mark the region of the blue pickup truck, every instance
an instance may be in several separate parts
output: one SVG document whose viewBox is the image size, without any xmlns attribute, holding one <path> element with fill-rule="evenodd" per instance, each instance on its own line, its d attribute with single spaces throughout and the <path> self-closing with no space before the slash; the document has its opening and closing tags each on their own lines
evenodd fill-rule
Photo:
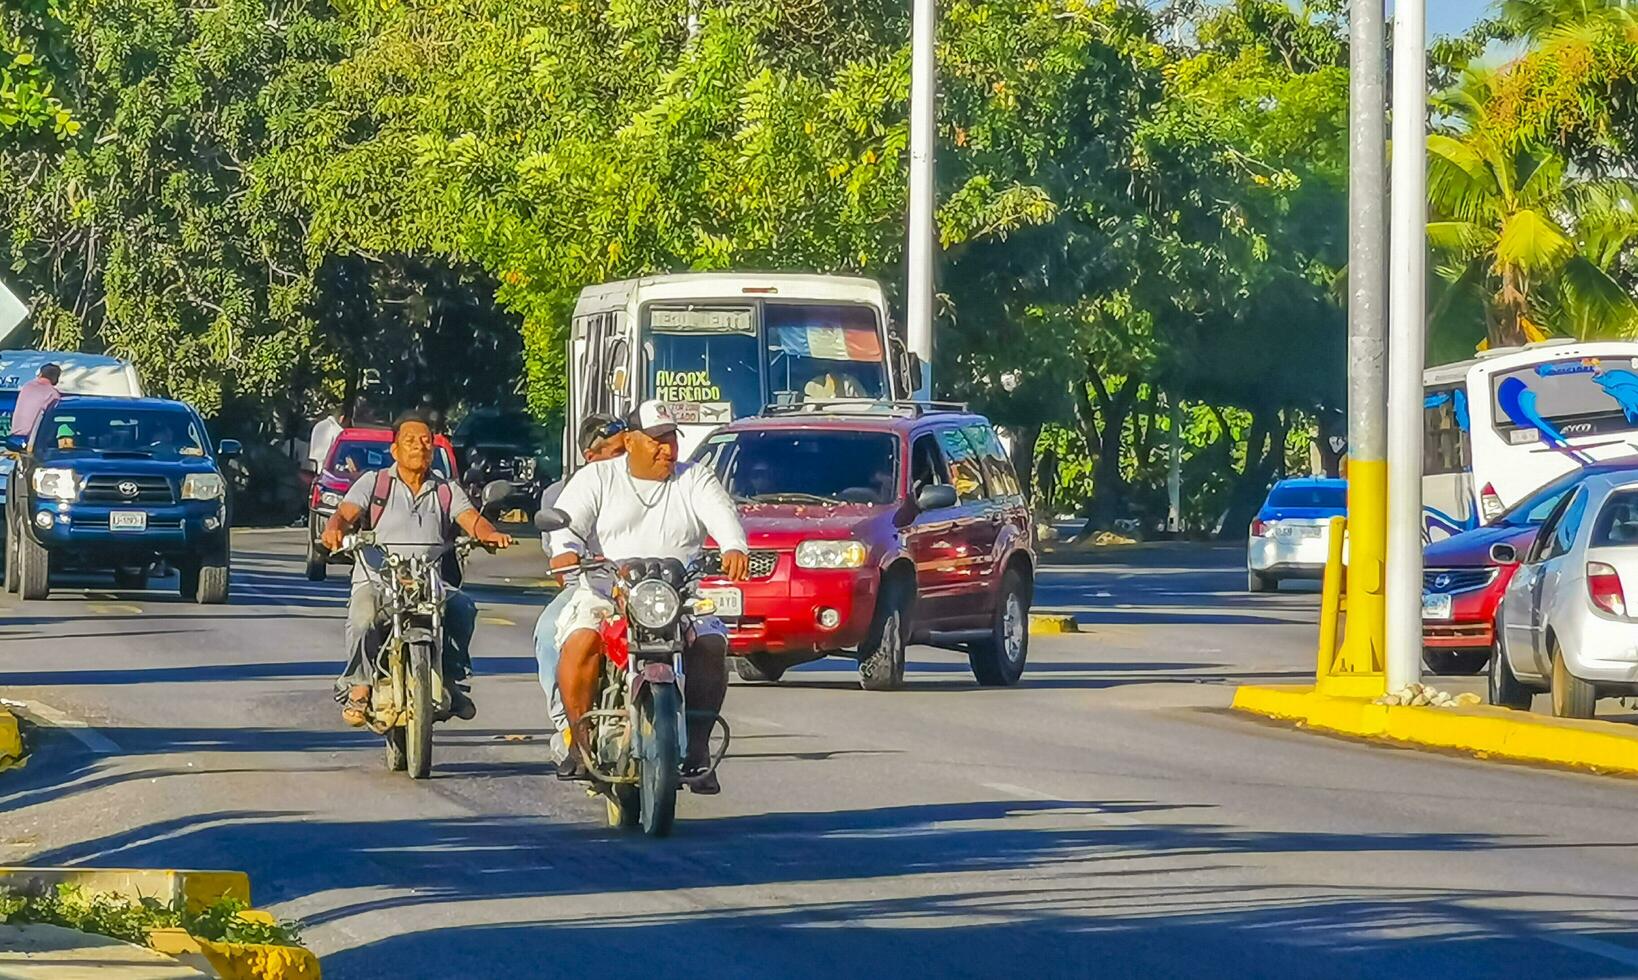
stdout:
<svg viewBox="0 0 1638 980">
<path fill-rule="evenodd" d="M 230 519 L 226 481 L 218 462 L 239 454 L 240 446 L 230 439 L 213 448 L 201 416 L 184 403 L 159 399 L 65 396 L 43 415 L 31 440 L 10 436 L 6 448 L 19 454 L 6 501 L 7 545 L 5 587 L 27 599 L 48 598 L 52 573 L 65 570 L 113 571 L 118 587 L 146 588 L 148 568 L 164 557 L 179 570 L 181 596 L 200 603 L 223 603 L 228 597 Z"/>
</svg>

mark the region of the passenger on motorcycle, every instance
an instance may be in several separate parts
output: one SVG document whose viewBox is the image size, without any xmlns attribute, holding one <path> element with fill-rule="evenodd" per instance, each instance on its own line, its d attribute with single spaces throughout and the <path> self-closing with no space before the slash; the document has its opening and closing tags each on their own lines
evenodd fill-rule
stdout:
<svg viewBox="0 0 1638 980">
<path fill-rule="evenodd" d="M 388 469 L 363 473 L 353 484 L 322 534 L 323 545 L 332 552 L 341 549 L 345 535 L 363 524 L 376 532 L 378 546 L 361 552 L 354 565 L 346 631 L 349 660 L 345 671 L 336 681 L 336 699 L 344 704 L 343 719 L 354 728 L 364 725 L 374 676 L 372 665 L 382 639 L 378 586 L 384 550 L 404 555 L 428 555 L 454 540 L 457 527 L 489 549 L 510 547 L 512 539 L 483 518 L 459 485 L 433 472 L 433 433 L 430 423 L 418 414 L 406 414 L 395 421 L 391 453 L 397 465 Z M 450 692 L 454 714 L 467 721 L 477 712 L 464 683 L 470 674 L 470 642 L 476 625 L 477 607 L 466 594 L 452 590 L 445 608 L 445 646 L 442 671 Z"/>
<path fill-rule="evenodd" d="M 585 465 L 568 483 L 555 505 L 569 520 L 569 526 L 555 538 L 562 556 L 588 554 L 587 539 L 598 541 L 604 557 L 612 561 L 639 558 L 674 558 L 686 563 L 701 557 L 708 534 L 722 550 L 722 573 L 733 581 L 748 578 L 747 543 L 733 500 L 708 467 L 678 463 L 678 430 L 663 402 L 645 401 L 626 419 L 625 456 Z M 690 711 L 684 779 L 693 792 L 705 794 L 720 792 L 720 784 L 709 767 L 709 741 L 713 716 L 721 710 L 727 687 L 727 629 L 713 616 L 694 620 L 694 632 L 684 652 L 685 698 Z M 602 663 L 602 640 L 595 623 L 577 624 L 563 644 L 557 677 L 572 731 L 578 732 L 580 717 L 592 707 Z M 579 754 L 572 751 L 557 773 L 563 779 L 588 779 Z M 607 579 L 588 583 L 607 595 Z"/>
</svg>

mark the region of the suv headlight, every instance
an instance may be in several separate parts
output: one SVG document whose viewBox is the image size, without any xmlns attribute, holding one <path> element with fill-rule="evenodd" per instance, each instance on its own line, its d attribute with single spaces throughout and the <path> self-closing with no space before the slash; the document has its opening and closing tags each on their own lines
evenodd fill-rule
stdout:
<svg viewBox="0 0 1638 980">
<path fill-rule="evenodd" d="M 225 490 L 225 483 L 220 475 L 213 473 L 194 473 L 185 477 L 182 487 L 182 500 L 215 500 L 223 497 Z"/>
<path fill-rule="evenodd" d="M 332 508 L 337 508 L 343 499 L 343 495 L 332 491 L 321 491 L 320 498 L 321 506 Z"/>
<path fill-rule="evenodd" d="M 868 556 L 866 547 L 861 542 L 850 540 L 811 540 L 800 542 L 795 553 L 795 562 L 798 567 L 810 569 L 837 569 L 858 568 L 864 565 Z"/>
<path fill-rule="evenodd" d="M 78 488 L 74 470 L 60 468 L 45 468 L 34 471 L 32 478 L 34 492 L 41 497 L 63 501 L 72 501 L 77 498 Z"/>
<path fill-rule="evenodd" d="M 651 630 L 665 629 L 675 622 L 680 612 L 680 596 L 676 589 L 661 580 L 647 579 L 632 587 L 627 598 L 627 612 L 638 625 Z"/>
</svg>

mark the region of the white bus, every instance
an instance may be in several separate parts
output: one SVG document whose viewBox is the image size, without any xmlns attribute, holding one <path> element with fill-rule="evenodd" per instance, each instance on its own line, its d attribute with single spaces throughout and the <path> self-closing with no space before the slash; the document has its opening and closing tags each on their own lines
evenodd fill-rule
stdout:
<svg viewBox="0 0 1638 980">
<path fill-rule="evenodd" d="M 598 411 L 621 417 L 643 399 L 657 398 L 667 403 L 681 428 L 681 453 L 686 457 L 716 427 L 771 405 L 823 400 L 908 398 L 921 366 L 890 333 L 886 297 L 877 281 L 856 277 L 735 272 L 664 275 L 586 287 L 576 303 L 568 344 L 569 387 L 565 431 L 565 472 L 572 472 L 580 463 L 574 440 L 583 419 Z"/>
<path fill-rule="evenodd" d="M 1572 469 L 1594 462 L 1638 455 L 1638 341 L 1553 341 L 1487 352 L 1472 360 L 1428 369 L 1424 377 L 1424 537 L 1435 541 L 1490 522 L 1532 490 Z"/>
</svg>

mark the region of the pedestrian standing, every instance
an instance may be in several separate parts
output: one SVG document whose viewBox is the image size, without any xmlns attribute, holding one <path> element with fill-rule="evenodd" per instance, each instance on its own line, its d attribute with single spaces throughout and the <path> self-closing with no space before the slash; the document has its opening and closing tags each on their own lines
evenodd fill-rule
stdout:
<svg viewBox="0 0 1638 980">
<path fill-rule="evenodd" d="M 308 454 L 316 469 L 322 469 L 339 435 L 347 426 L 344 403 L 338 401 L 332 403 L 330 412 L 315 424 L 310 435 Z"/>
</svg>

